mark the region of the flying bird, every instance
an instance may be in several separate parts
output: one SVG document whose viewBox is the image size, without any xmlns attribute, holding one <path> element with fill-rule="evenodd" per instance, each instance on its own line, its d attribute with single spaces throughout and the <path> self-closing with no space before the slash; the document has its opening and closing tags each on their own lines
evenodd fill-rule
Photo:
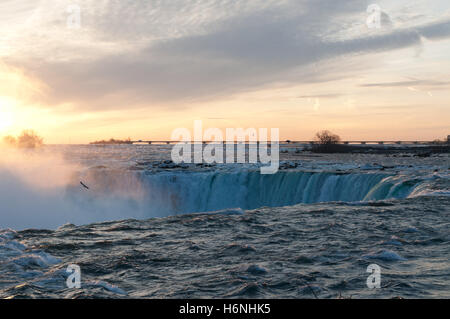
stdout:
<svg viewBox="0 0 450 319">
<path fill-rule="evenodd" d="M 81 180 L 80 183 L 84 188 L 85 188 L 89 190 L 89 187 L 85 185 Z"/>
</svg>

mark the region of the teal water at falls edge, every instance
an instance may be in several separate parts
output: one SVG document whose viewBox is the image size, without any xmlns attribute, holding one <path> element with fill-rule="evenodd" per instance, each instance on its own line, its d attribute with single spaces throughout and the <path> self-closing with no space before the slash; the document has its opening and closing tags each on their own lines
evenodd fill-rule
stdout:
<svg viewBox="0 0 450 319">
<path fill-rule="evenodd" d="M 353 173 L 282 171 L 272 175 L 262 175 L 258 171 L 244 170 L 233 172 L 212 171 L 208 172 L 165 172 L 153 174 L 146 172 L 130 172 L 126 174 L 122 172 L 102 170 L 96 170 L 90 172 L 86 177 L 88 182 L 93 186 L 93 192 L 99 192 L 104 194 L 97 196 L 109 196 L 115 192 L 114 185 L 124 185 L 128 189 L 136 188 L 135 194 L 139 194 L 139 202 L 151 216 L 166 216 L 175 214 L 214 211 L 232 208 L 251 209 L 262 207 L 274 207 L 289 206 L 301 203 L 306 204 L 324 202 L 349 202 L 372 201 L 399 198 L 405 198 L 412 194 L 415 189 L 425 181 L 421 178 L 383 173 L 367 173 L 361 172 Z"/>
</svg>

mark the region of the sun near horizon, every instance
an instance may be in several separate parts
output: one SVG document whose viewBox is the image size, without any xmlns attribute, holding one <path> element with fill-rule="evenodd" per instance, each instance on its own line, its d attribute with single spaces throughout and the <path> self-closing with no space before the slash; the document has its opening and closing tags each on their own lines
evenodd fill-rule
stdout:
<svg viewBox="0 0 450 319">
<path fill-rule="evenodd" d="M 310 140 L 317 131 L 327 129 L 347 140 L 430 140 L 447 137 L 450 130 L 450 15 L 444 1 L 436 0 L 429 6 L 400 1 L 378 1 L 383 14 L 380 28 L 370 29 L 366 24 L 368 3 L 351 1 L 338 7 L 321 7 L 320 3 L 308 6 L 293 2 L 280 3 L 269 1 L 263 7 L 260 1 L 247 4 L 216 3 L 208 7 L 192 2 L 179 3 L 185 10 L 142 3 L 143 7 L 124 10 L 126 2 L 103 6 L 93 1 L 80 1 L 78 25 L 68 24 L 77 10 L 67 11 L 70 1 L 60 1 L 57 5 L 46 2 L 7 1 L 0 15 L 0 135 L 18 135 L 23 129 L 33 129 L 50 144 L 75 144 L 110 138 L 160 140 L 170 139 L 172 130 L 181 127 L 192 128 L 194 120 L 202 120 L 205 127 L 230 128 L 280 128 L 280 139 Z M 17 22 L 10 29 L 11 21 Z"/>
</svg>

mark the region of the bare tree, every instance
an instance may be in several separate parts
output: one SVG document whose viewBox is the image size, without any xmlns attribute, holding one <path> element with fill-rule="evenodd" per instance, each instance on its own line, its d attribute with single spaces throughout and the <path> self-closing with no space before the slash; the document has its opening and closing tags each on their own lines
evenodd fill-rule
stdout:
<svg viewBox="0 0 450 319">
<path fill-rule="evenodd" d="M 329 145 L 338 144 L 340 141 L 341 140 L 339 136 L 327 130 L 325 130 L 317 133 L 316 134 L 316 140 L 319 144 L 324 145 Z"/>
</svg>

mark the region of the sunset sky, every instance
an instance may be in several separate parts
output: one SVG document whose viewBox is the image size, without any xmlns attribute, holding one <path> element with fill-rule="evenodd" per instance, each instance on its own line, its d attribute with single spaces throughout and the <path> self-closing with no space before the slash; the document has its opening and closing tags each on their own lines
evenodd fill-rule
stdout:
<svg viewBox="0 0 450 319">
<path fill-rule="evenodd" d="M 450 132 L 450 5 L 448 0 L 413 1 L 357 0 L 253 0 L 247 1 L 225 0 L 120 0 L 35 0 L 1 0 L 0 5 L 0 135 L 17 134 L 24 129 L 33 129 L 45 138 L 46 143 L 84 143 L 104 138 L 169 139 L 173 129 L 180 127 L 192 128 L 194 119 L 202 119 L 206 127 L 280 128 L 281 139 L 311 139 L 317 130 L 328 129 L 340 135 L 343 139 L 428 140 L 446 137 Z M 367 28 L 367 6 L 375 2 L 382 9 L 381 28 Z M 67 20 L 73 18 L 73 4 L 79 5 L 81 16 L 80 28 L 68 27 Z"/>
</svg>

